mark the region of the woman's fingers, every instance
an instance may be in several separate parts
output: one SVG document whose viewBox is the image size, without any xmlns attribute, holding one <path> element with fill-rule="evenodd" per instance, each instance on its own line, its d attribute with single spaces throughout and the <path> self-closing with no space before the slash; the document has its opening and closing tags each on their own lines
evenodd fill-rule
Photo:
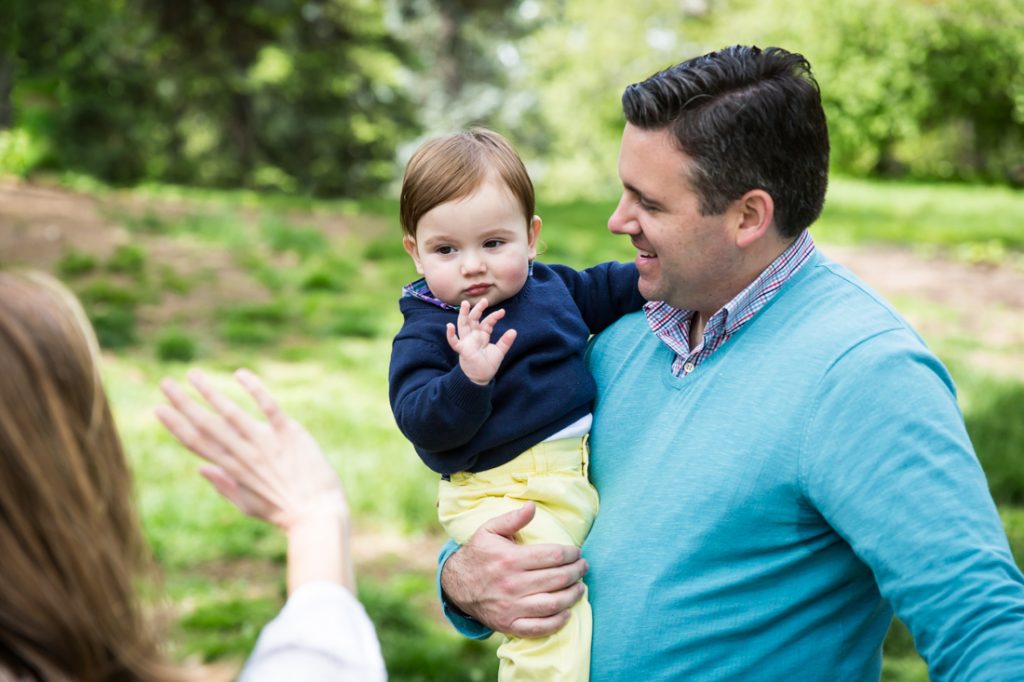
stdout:
<svg viewBox="0 0 1024 682">
<path fill-rule="evenodd" d="M 187 373 L 189 381 L 231 428 L 241 437 L 253 443 L 258 443 L 266 436 L 265 431 L 260 423 L 247 413 L 236 403 L 225 395 L 215 387 L 205 374 L 198 370 L 192 370 Z"/>
<path fill-rule="evenodd" d="M 200 474 L 210 482 L 220 494 L 231 502 L 243 512 L 247 511 L 244 506 L 244 501 L 241 496 L 239 487 L 233 478 L 229 475 L 220 467 L 213 465 L 204 465 L 199 468 Z"/>
<path fill-rule="evenodd" d="M 219 458 L 220 448 L 210 441 L 202 437 L 198 431 L 180 412 L 167 405 L 160 405 L 155 408 L 156 416 L 172 435 L 188 449 L 203 458 L 212 461 Z"/>
<path fill-rule="evenodd" d="M 283 411 L 262 382 L 254 373 L 247 369 L 239 369 L 235 374 L 236 378 L 253 398 L 267 419 L 274 431 L 281 433 L 290 425 L 290 419 L 287 414 Z"/>
<path fill-rule="evenodd" d="M 228 459 L 235 460 L 240 459 L 250 448 L 249 444 L 238 436 L 234 428 L 221 417 L 210 412 L 202 407 L 185 393 L 183 389 L 171 380 L 164 380 L 161 384 L 161 388 L 173 407 L 182 418 L 196 433 L 185 431 L 188 441 L 180 439 L 190 449 L 207 459 L 224 467 Z M 177 434 L 172 428 L 172 433 Z"/>
</svg>

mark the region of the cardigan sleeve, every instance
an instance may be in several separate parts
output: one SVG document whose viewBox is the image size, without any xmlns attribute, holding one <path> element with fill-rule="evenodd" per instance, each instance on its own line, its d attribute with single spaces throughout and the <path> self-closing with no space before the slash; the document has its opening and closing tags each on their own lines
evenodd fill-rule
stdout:
<svg viewBox="0 0 1024 682">
<path fill-rule="evenodd" d="M 801 454 L 801 477 L 807 499 L 874 573 L 880 591 L 912 632 L 918 650 L 936 680 L 1015 680 L 1024 668 L 1024 578 L 1013 560 L 1001 522 L 957 405 L 952 381 L 940 362 L 906 332 L 887 331 L 860 343 L 835 362 L 821 382 L 817 411 L 806 427 Z"/>
<path fill-rule="evenodd" d="M 264 628 L 250 657 L 239 678 L 240 682 L 274 682 L 279 680 L 294 679 L 309 682 L 384 682 L 387 676 L 376 633 L 362 605 L 342 586 L 331 583 L 310 583 L 295 591 L 277 617 Z"/>
<path fill-rule="evenodd" d="M 645 302 L 638 289 L 638 273 L 635 263 L 620 263 L 611 261 L 578 271 L 564 265 L 553 265 L 549 266 L 566 285 L 591 333 L 596 335 L 624 315 L 641 309 Z"/>
<path fill-rule="evenodd" d="M 466 444 L 473 438 L 491 414 L 491 399 L 494 381 L 483 387 L 471 381 L 462 371 L 458 363 L 452 363 L 446 353 L 434 343 L 414 335 L 401 333 L 394 339 L 389 374 L 389 398 L 396 421 L 403 434 L 420 450 L 434 452 L 450 450 Z M 427 462 L 442 474 L 461 470 L 471 463 L 459 462 L 446 463 L 441 472 L 435 463 Z"/>
</svg>

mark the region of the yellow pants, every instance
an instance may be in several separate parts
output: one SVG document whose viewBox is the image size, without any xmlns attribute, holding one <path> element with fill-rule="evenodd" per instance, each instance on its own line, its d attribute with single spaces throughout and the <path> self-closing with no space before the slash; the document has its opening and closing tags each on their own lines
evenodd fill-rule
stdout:
<svg viewBox="0 0 1024 682">
<path fill-rule="evenodd" d="M 440 482 L 438 501 L 439 520 L 449 535 L 463 545 L 478 528 L 493 517 L 520 508 L 527 500 L 536 502 L 536 514 L 533 520 L 516 535 L 519 543 L 552 543 L 581 545 L 589 531 L 598 510 L 598 496 L 587 475 L 589 453 L 585 437 L 542 442 L 500 467 L 477 473 L 459 472 Z M 507 637 L 498 650 L 500 661 L 499 681 L 506 682 L 540 681 L 544 682 L 563 681 L 586 682 L 589 678 L 592 619 L 589 603 L 586 594 L 571 608 L 569 622 L 555 634 L 540 638 Z"/>
</svg>

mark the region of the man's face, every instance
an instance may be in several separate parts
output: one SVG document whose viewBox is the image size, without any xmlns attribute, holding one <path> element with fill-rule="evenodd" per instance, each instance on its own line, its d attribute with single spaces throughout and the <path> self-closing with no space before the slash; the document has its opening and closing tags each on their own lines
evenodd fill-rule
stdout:
<svg viewBox="0 0 1024 682">
<path fill-rule="evenodd" d="M 735 217 L 731 208 L 719 216 L 702 216 L 699 209 L 699 198 L 688 181 L 693 161 L 677 148 L 672 132 L 666 129 L 646 130 L 627 124 L 622 137 L 618 170 L 624 189 L 618 205 L 608 222 L 610 232 L 628 235 L 638 252 L 636 260 L 640 277 L 639 290 L 647 300 L 662 300 L 675 307 L 700 311 L 710 315 L 727 302 L 736 292 L 729 293 L 734 287 L 740 254 L 735 245 L 730 226 Z"/>
</svg>

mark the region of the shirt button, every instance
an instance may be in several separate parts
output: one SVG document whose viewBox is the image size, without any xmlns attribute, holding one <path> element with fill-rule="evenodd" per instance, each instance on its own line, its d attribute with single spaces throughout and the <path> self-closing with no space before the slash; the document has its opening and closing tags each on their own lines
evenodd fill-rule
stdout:
<svg viewBox="0 0 1024 682">
<path fill-rule="evenodd" d="M 688 374 L 694 370 L 695 369 L 695 365 L 691 362 L 686 362 L 683 367 L 684 373 L 684 374 Z"/>
</svg>

